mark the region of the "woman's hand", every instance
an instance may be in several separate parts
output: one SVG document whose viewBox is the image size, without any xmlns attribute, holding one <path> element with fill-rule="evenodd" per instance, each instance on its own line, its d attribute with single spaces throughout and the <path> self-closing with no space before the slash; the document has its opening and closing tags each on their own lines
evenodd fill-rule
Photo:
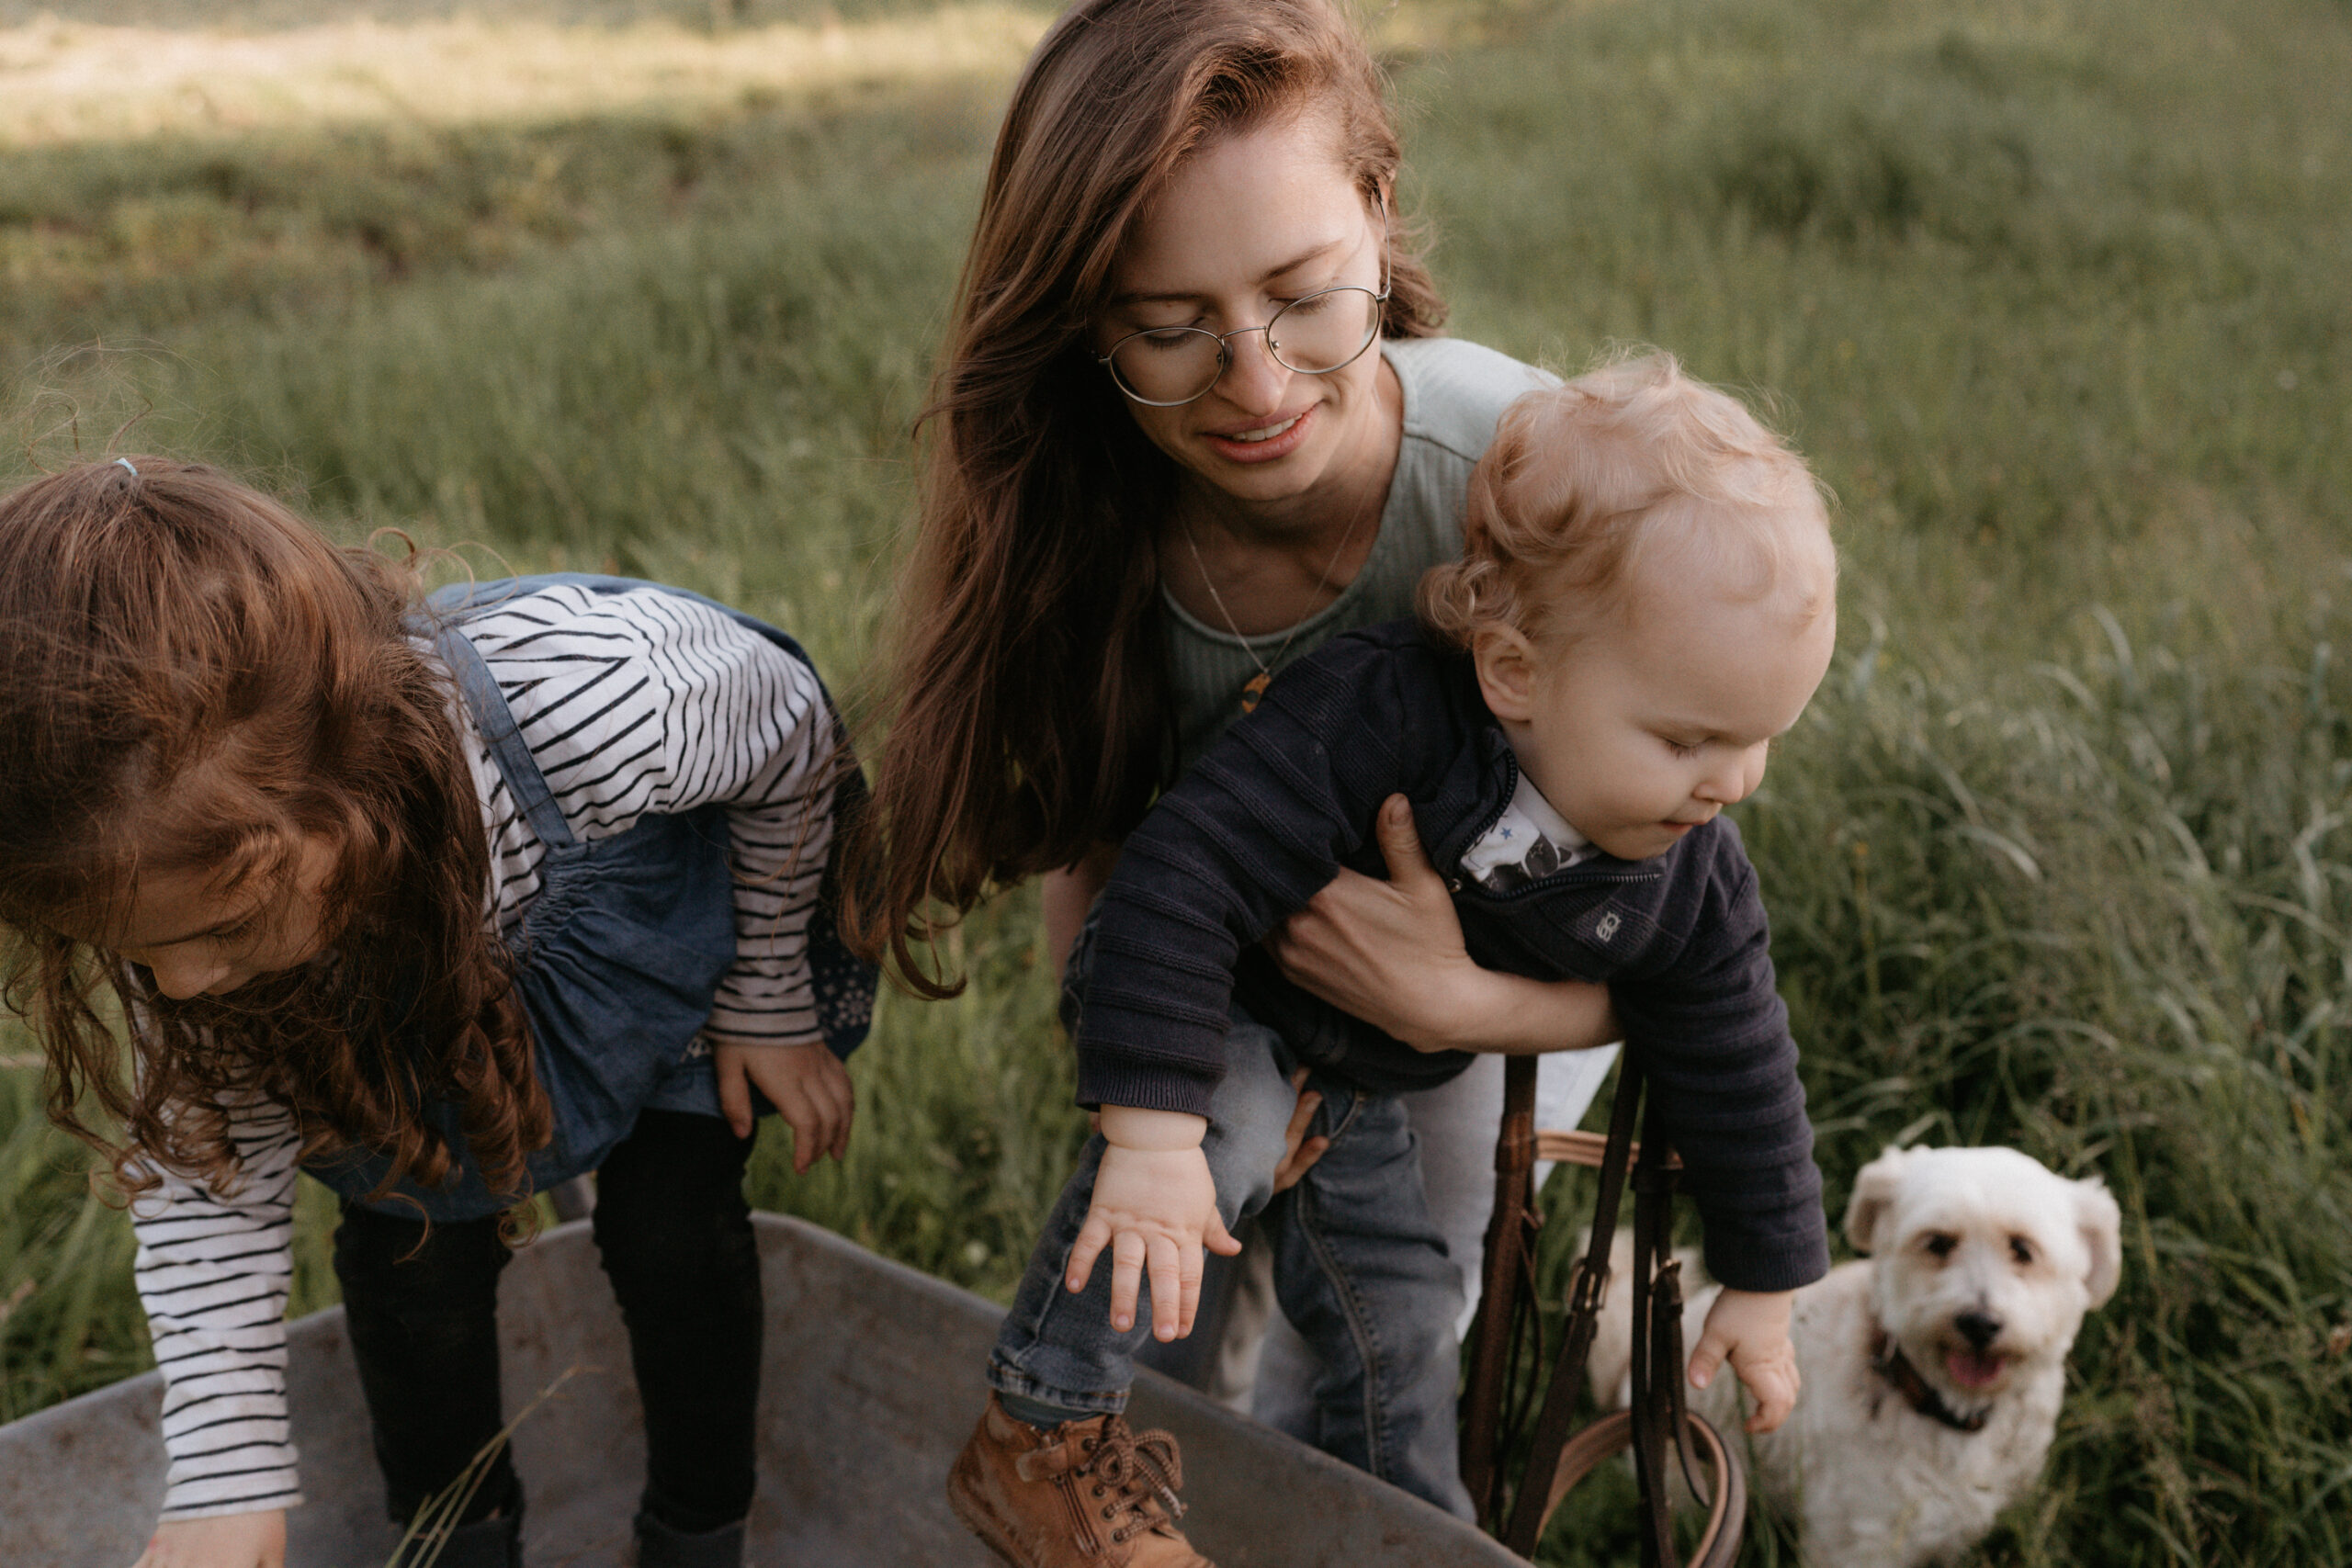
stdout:
<svg viewBox="0 0 2352 1568">
<path fill-rule="evenodd" d="M 839 1058 L 822 1042 L 798 1045 L 750 1045 L 720 1042 L 713 1045 L 721 1111 L 739 1139 L 752 1136 L 756 1123 L 750 1089 L 755 1086 L 775 1107 L 794 1133 L 794 1173 L 802 1175 L 825 1154 L 839 1160 L 844 1156 L 854 1111 L 854 1092 L 851 1078 Z"/>
<path fill-rule="evenodd" d="M 1575 981 L 1546 982 L 1483 969 L 1468 956 L 1449 887 L 1422 850 L 1406 797 L 1393 795 L 1382 807 L 1375 831 L 1390 876 L 1385 882 L 1345 869 L 1304 908 L 1269 935 L 1266 945 L 1288 978 L 1306 991 L 1422 1051 L 1461 1050 L 1520 1054 L 1599 1046 L 1621 1037 L 1605 987 Z"/>
<path fill-rule="evenodd" d="M 1154 1336 L 1164 1343 L 1189 1335 L 1195 1315 L 1204 1268 L 1203 1246 L 1228 1257 L 1241 1250 L 1216 1211 L 1215 1185 L 1200 1145 L 1207 1122 L 1198 1115 L 1105 1106 L 1099 1121 L 1107 1145 L 1099 1166 L 1090 1209 L 1069 1257 L 1065 1283 L 1073 1294 L 1083 1291 L 1106 1247 L 1112 1255 L 1111 1327 L 1124 1334 L 1133 1325 L 1140 1280 L 1148 1275 L 1151 1286 Z"/>
<path fill-rule="evenodd" d="M 160 1523 L 145 1550 L 131 1568 L 284 1568 L 287 1523 L 283 1510 L 268 1510 Z"/>
<path fill-rule="evenodd" d="M 1307 1136 L 1307 1130 L 1323 1100 L 1319 1092 L 1306 1089 L 1309 1070 L 1302 1066 L 1292 1074 L 1290 1081 L 1298 1097 L 1284 1134 L 1285 1152 L 1272 1177 L 1272 1191 L 1279 1193 L 1296 1184 L 1329 1147 L 1331 1139 L 1324 1135 Z"/>
<path fill-rule="evenodd" d="M 1700 1341 L 1689 1359 L 1689 1375 L 1692 1386 L 1705 1389 L 1726 1359 L 1755 1402 L 1756 1408 L 1744 1426 L 1753 1435 L 1778 1429 L 1794 1407 L 1802 1381 L 1789 1332 L 1794 1292 L 1748 1292 L 1724 1288 L 1706 1315 Z"/>
</svg>

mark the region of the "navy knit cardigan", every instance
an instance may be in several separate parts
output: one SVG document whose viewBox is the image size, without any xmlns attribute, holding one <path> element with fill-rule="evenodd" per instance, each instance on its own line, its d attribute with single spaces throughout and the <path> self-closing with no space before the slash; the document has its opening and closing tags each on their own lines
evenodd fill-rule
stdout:
<svg viewBox="0 0 2352 1568">
<path fill-rule="evenodd" d="M 1292 667 L 1159 801 L 1128 840 L 1100 904 L 1077 1033 L 1080 1101 L 1205 1113 L 1221 1075 L 1231 1004 L 1275 1029 L 1310 1066 L 1375 1093 L 1441 1084 L 1469 1066 L 1465 1053 L 1422 1053 L 1290 986 L 1256 943 L 1346 867 L 1385 875 L 1374 829 L 1380 803 L 1396 792 L 1410 799 L 1422 842 L 1450 884 L 1470 956 L 1484 967 L 1541 978 L 1605 981 L 1685 1167 L 1682 1183 L 1704 1221 L 1708 1269 L 1727 1286 L 1752 1291 L 1788 1290 L 1819 1278 L 1829 1266 L 1821 1190 L 1785 1008 L 1776 994 L 1764 912 L 1736 826 L 1721 818 L 1690 831 L 1663 855 L 1633 863 L 1600 854 L 1508 894 L 1492 895 L 1459 874 L 1460 857 L 1498 818 L 1517 785 L 1517 760 L 1478 692 L 1470 660 L 1403 622 L 1337 637 Z"/>
</svg>

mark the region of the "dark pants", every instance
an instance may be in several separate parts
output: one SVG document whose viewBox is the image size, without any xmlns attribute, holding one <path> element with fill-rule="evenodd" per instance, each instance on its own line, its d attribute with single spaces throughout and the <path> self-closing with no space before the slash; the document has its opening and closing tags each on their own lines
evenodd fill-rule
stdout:
<svg viewBox="0 0 2352 1568">
<path fill-rule="evenodd" d="M 752 1142 L 736 1139 L 720 1118 L 649 1109 L 600 1169 L 594 1234 L 624 1315 L 646 1422 L 650 1470 L 643 1507 L 673 1531 L 705 1533 L 745 1517 L 754 1491 L 754 1410 L 761 1359 L 763 1305 L 756 1247 L 741 1183 Z M 405 1525 L 425 1500 L 447 1486 L 502 1427 L 495 1313 L 496 1281 L 509 1257 L 494 1217 L 426 1226 L 419 1220 L 346 1204 L 335 1237 L 334 1260 L 393 1519 Z M 503 1452 L 465 1516 L 468 1521 L 520 1506 L 520 1486 Z"/>
</svg>

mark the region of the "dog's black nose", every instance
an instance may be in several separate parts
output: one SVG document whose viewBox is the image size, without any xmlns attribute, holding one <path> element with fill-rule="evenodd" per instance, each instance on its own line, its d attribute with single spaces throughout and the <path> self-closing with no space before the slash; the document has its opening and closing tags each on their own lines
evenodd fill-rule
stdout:
<svg viewBox="0 0 2352 1568">
<path fill-rule="evenodd" d="M 1955 1319 L 1955 1326 L 1975 1350 L 1982 1352 L 1999 1336 L 2004 1325 L 2000 1319 L 1985 1312 L 1972 1310 L 1960 1314 Z"/>
</svg>

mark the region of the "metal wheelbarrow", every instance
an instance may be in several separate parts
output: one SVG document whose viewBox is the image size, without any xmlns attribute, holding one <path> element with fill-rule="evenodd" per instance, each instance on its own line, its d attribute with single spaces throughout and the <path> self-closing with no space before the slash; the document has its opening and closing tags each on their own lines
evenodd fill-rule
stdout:
<svg viewBox="0 0 2352 1568">
<path fill-rule="evenodd" d="M 986 1400 L 981 1373 L 1001 1309 L 800 1221 L 757 1214 L 768 1314 L 761 1408 L 760 1489 L 751 1516 L 751 1562 L 764 1565 L 985 1568 L 994 1561 L 952 1516 L 944 1478 Z M 628 1561 L 631 1517 L 643 1478 L 642 1425 L 619 1317 L 583 1221 L 556 1226 L 523 1249 L 500 1282 L 504 1394 L 511 1413 L 575 1364 L 580 1370 L 514 1435 L 516 1461 L 529 1493 L 526 1546 L 534 1568 L 597 1567 Z M 1131 1420 L 1172 1430 L 1182 1443 L 1191 1540 L 1224 1568 L 1350 1568 L 1397 1562 L 1421 1568 L 1502 1568 L 1523 1561 L 1443 1512 L 1148 1371 L 1136 1385 Z M 157 1431 L 162 1380 L 152 1372 L 0 1427 L 0 1562 L 14 1568 L 126 1568 L 140 1554 L 163 1492 L 165 1456 Z M 394 1545 L 339 1307 L 292 1325 L 288 1387 L 308 1504 L 289 1514 L 289 1568 L 380 1568 Z"/>
</svg>

